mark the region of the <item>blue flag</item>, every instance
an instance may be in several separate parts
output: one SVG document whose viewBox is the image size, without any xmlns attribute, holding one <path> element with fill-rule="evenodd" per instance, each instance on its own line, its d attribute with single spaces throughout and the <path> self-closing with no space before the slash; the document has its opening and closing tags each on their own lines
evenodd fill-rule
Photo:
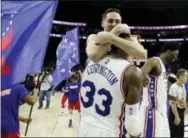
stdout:
<svg viewBox="0 0 188 138">
<path fill-rule="evenodd" d="M 46 51 L 47 45 L 49 38 L 53 20 L 55 13 L 57 5 L 57 1 L 2 1 L 2 13 L 1 17 L 2 21 L 2 33 L 1 37 L 2 43 L 1 54 L 2 52 L 1 59 L 1 72 L 2 86 L 1 90 L 7 89 L 12 85 L 24 81 L 26 74 L 31 73 L 37 73 L 41 72 L 42 67 L 44 58 Z"/>
<path fill-rule="evenodd" d="M 58 47 L 57 50 L 56 54 L 57 56 L 56 68 L 52 76 L 53 76 L 53 80 L 54 88 L 62 81 L 66 79 L 71 76 L 71 68 L 77 64 L 79 64 L 80 60 L 79 55 L 79 29 L 77 28 L 74 29 L 67 32 L 66 33 L 63 38 Z"/>
</svg>

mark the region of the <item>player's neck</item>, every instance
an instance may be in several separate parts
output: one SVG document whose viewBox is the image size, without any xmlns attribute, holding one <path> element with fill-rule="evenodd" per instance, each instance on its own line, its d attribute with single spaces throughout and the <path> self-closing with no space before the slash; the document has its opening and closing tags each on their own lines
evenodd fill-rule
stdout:
<svg viewBox="0 0 188 138">
<path fill-rule="evenodd" d="M 162 60 L 163 64 L 166 64 L 167 62 L 167 60 L 165 59 L 167 59 L 165 54 L 161 54 L 159 58 Z"/>
<path fill-rule="evenodd" d="M 181 88 L 183 86 L 183 82 L 182 84 L 180 80 L 177 80 L 176 84 L 177 83 Z"/>
</svg>

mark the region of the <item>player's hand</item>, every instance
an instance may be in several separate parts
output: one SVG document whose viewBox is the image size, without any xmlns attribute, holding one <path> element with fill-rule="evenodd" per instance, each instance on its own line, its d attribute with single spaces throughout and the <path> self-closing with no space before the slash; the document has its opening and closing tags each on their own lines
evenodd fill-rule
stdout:
<svg viewBox="0 0 188 138">
<path fill-rule="evenodd" d="M 149 85 L 150 79 L 149 75 L 148 74 L 144 74 L 143 81 L 143 86 L 146 87 Z"/>
<path fill-rule="evenodd" d="M 184 101 L 178 99 L 174 102 L 181 108 L 185 108 L 185 104 Z"/>
<path fill-rule="evenodd" d="M 34 93 L 38 93 L 39 91 L 39 89 L 35 87 L 33 90 Z"/>
<path fill-rule="evenodd" d="M 176 118 L 175 116 L 174 124 L 178 126 L 179 125 L 181 121 L 178 115 Z"/>
<path fill-rule="evenodd" d="M 118 24 L 110 31 L 113 33 L 119 36 L 121 34 L 129 34 L 129 36 L 131 32 L 129 26 L 126 24 Z"/>
<path fill-rule="evenodd" d="M 23 118 L 22 121 L 24 123 L 31 123 L 32 119 L 30 118 Z"/>
<path fill-rule="evenodd" d="M 95 44 L 100 45 L 108 44 L 110 42 L 110 38 L 112 35 L 112 33 L 108 32 L 107 32 L 101 31 L 103 32 L 99 32 L 97 35 L 97 39 L 95 40 Z"/>
</svg>

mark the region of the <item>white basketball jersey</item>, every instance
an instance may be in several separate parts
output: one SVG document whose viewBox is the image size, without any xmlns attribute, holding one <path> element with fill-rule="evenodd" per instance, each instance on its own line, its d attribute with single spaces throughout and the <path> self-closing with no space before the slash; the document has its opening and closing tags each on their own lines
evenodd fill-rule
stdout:
<svg viewBox="0 0 188 138">
<path fill-rule="evenodd" d="M 156 57 L 159 60 L 162 73 L 158 76 L 150 76 L 151 80 L 149 85 L 148 88 L 144 88 L 143 91 L 143 104 L 147 106 L 151 106 L 156 109 L 163 114 L 163 113 L 166 114 L 167 110 L 167 78 L 166 69 L 160 58 Z"/>
<path fill-rule="evenodd" d="M 81 102 L 81 121 L 85 121 L 90 124 L 94 125 L 100 128 L 109 130 L 110 131 L 121 134 L 123 130 L 123 125 L 124 121 L 123 120 L 124 116 L 125 96 L 122 89 L 123 75 L 125 71 L 126 73 L 127 68 L 132 65 L 128 61 L 121 59 L 115 59 L 108 57 L 105 58 L 96 63 L 90 61 L 83 74 L 82 78 L 81 97 L 82 95 Z"/>
</svg>

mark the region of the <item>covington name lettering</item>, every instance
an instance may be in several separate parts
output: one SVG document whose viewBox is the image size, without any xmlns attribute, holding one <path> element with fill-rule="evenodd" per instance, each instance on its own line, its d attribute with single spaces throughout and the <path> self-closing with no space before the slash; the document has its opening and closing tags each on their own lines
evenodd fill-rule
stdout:
<svg viewBox="0 0 188 138">
<path fill-rule="evenodd" d="M 87 67 L 87 74 L 90 75 L 94 73 L 96 73 L 104 76 L 111 85 L 114 85 L 117 81 L 118 83 L 118 80 L 114 73 L 109 69 L 105 66 L 103 66 L 99 64 L 94 64 Z"/>
</svg>

